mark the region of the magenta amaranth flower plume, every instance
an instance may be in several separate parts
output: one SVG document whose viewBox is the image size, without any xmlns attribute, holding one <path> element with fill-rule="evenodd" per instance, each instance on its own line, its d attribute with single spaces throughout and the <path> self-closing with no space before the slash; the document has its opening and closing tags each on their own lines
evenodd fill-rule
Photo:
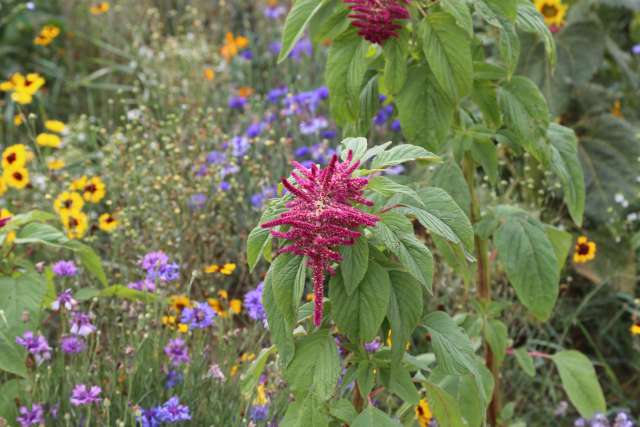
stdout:
<svg viewBox="0 0 640 427">
<path fill-rule="evenodd" d="M 272 228 L 280 226 L 289 226 L 287 231 L 272 229 L 271 233 L 274 237 L 289 240 L 291 243 L 281 248 L 278 253 L 290 253 L 308 257 L 307 262 L 312 271 L 314 290 L 314 322 L 317 327 L 322 321 L 325 271 L 335 273 L 330 263 L 342 261 L 336 247 L 352 245 L 361 234 L 356 228 L 363 226 L 373 226 L 379 221 L 377 217 L 354 208 L 352 204 L 374 205 L 371 201 L 363 198 L 363 191 L 368 182 L 368 177 L 353 177 L 352 173 L 361 165 L 359 161 L 352 162 L 353 156 L 350 150 L 346 161 L 340 162 L 335 154 L 326 168 L 321 169 L 314 163 L 309 169 L 297 162 L 292 163 L 296 170 L 290 174 L 299 185 L 295 186 L 285 179 L 281 180 L 286 189 L 294 195 L 294 199 L 286 204 L 287 210 L 276 219 L 262 224 L 263 228 Z"/>
<path fill-rule="evenodd" d="M 367 40 L 373 43 L 382 44 L 389 38 L 398 36 L 398 30 L 403 27 L 395 21 L 399 20 L 408 19 L 410 16 L 408 11 L 404 5 L 408 4 L 410 0 L 344 0 L 349 6 L 352 12 L 348 16 L 351 20 L 352 25 L 358 29 L 358 34 Z"/>
</svg>

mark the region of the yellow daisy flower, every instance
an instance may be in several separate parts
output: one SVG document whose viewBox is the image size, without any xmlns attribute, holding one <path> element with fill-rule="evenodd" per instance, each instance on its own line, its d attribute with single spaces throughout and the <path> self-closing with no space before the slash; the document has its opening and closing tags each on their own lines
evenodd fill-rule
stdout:
<svg viewBox="0 0 640 427">
<path fill-rule="evenodd" d="M 19 126 L 24 122 L 24 118 L 23 115 L 19 114 L 16 114 L 13 120 L 14 126 L 18 127 Z"/>
<path fill-rule="evenodd" d="M 241 362 L 245 362 L 244 363 L 253 361 L 255 358 L 255 354 L 251 352 L 244 352 L 246 353 L 242 353 L 240 358 Z"/>
<path fill-rule="evenodd" d="M 630 329 L 630 333 L 635 336 L 636 335 L 640 335 L 640 323 L 635 323 L 631 325 Z"/>
<path fill-rule="evenodd" d="M 3 176 L 0 175 L 0 196 L 2 196 L 7 190 L 8 189 L 4 179 Z"/>
<path fill-rule="evenodd" d="M 80 194 L 76 192 L 69 192 L 65 191 L 60 194 L 54 201 L 54 211 L 60 215 L 72 214 L 70 213 L 81 211 L 84 205 L 84 201 Z"/>
<path fill-rule="evenodd" d="M 59 170 L 65 167 L 65 161 L 61 159 L 49 159 L 47 162 L 47 168 L 50 170 Z"/>
<path fill-rule="evenodd" d="M 17 189 L 23 189 L 30 183 L 29 176 L 29 172 L 26 168 L 22 167 L 13 167 L 4 169 L 3 178 L 7 186 Z"/>
<path fill-rule="evenodd" d="M 21 105 L 26 105 L 31 103 L 33 99 L 33 95 L 27 92 L 20 92 L 16 91 L 11 94 L 11 99 L 15 102 Z"/>
<path fill-rule="evenodd" d="M 213 81 L 215 77 L 215 71 L 213 68 L 207 67 L 206 67 L 203 72 L 204 76 L 205 79 L 209 81 Z"/>
<path fill-rule="evenodd" d="M 60 33 L 60 28 L 54 25 L 45 25 L 41 30 L 40 34 L 52 39 L 57 37 Z"/>
<path fill-rule="evenodd" d="M 433 418 L 433 415 L 431 411 L 428 403 L 425 399 L 421 399 L 415 410 L 417 420 L 420 426 L 421 427 L 427 427 Z"/>
<path fill-rule="evenodd" d="M 110 3 L 108 2 L 102 2 L 92 5 L 89 10 L 91 14 L 96 15 L 100 15 L 105 13 L 109 11 L 110 7 Z"/>
<path fill-rule="evenodd" d="M 229 304 L 229 308 L 232 313 L 236 314 L 240 314 L 242 310 L 242 301 L 239 299 L 232 299 Z"/>
<path fill-rule="evenodd" d="M 227 263 L 220 269 L 220 273 L 224 274 L 225 275 L 230 275 L 234 272 L 236 268 L 236 264 L 234 263 Z"/>
<path fill-rule="evenodd" d="M 218 297 L 223 299 L 226 300 L 228 299 L 228 292 L 225 290 L 219 290 L 217 293 Z"/>
<path fill-rule="evenodd" d="M 207 273 L 215 273 L 219 271 L 220 270 L 220 266 L 216 264 L 212 264 L 206 267 L 205 266 L 204 272 Z"/>
<path fill-rule="evenodd" d="M 59 133 L 63 133 L 65 129 L 66 126 L 64 122 L 57 120 L 46 120 L 44 124 L 45 128 L 50 131 L 52 132 Z"/>
<path fill-rule="evenodd" d="M 81 239 L 86 233 L 88 229 L 88 219 L 86 214 L 80 211 L 70 212 L 61 215 L 62 222 L 66 231 L 67 231 L 67 236 L 71 239 Z"/>
<path fill-rule="evenodd" d="M 60 137 L 57 135 L 49 133 L 39 133 L 36 138 L 36 143 L 41 146 L 47 147 L 58 148 L 62 142 Z"/>
<path fill-rule="evenodd" d="M 106 191 L 106 187 L 100 177 L 94 177 L 87 180 L 82 190 L 85 201 L 93 203 L 98 203 L 105 197 Z"/>
<path fill-rule="evenodd" d="M 99 228 L 104 231 L 107 232 L 111 232 L 115 230 L 118 226 L 119 225 L 118 221 L 114 218 L 114 216 L 108 213 L 104 213 L 106 214 L 102 214 L 99 218 Z"/>
<path fill-rule="evenodd" d="M 183 309 L 191 306 L 191 301 L 187 296 L 181 295 L 172 295 L 169 300 L 170 307 L 176 312 L 181 313 Z"/>
<path fill-rule="evenodd" d="M 560 27 L 564 24 L 567 10 L 568 7 L 559 0 L 535 0 L 535 6 L 540 13 L 542 15 L 547 26 L 551 26 Z"/>
<path fill-rule="evenodd" d="M 187 333 L 189 329 L 188 325 L 186 324 L 181 323 L 179 324 L 178 325 L 178 332 L 183 333 Z"/>
<path fill-rule="evenodd" d="M 2 167 L 6 169 L 11 168 L 16 168 L 25 166 L 27 162 L 27 149 L 25 145 L 21 144 L 15 144 L 8 147 L 3 151 L 2 156 Z"/>
<path fill-rule="evenodd" d="M 596 243 L 588 240 L 586 236 L 580 236 L 577 240 L 575 247 L 573 259 L 575 263 L 585 263 L 594 259 L 596 254 Z"/>
</svg>

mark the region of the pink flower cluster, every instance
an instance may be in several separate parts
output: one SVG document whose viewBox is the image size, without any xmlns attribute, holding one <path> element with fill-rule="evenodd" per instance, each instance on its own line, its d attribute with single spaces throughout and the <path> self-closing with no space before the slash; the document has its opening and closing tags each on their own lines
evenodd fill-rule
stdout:
<svg viewBox="0 0 640 427">
<path fill-rule="evenodd" d="M 349 6 L 352 12 L 348 16 L 351 20 L 354 27 L 358 28 L 358 34 L 368 41 L 382 45 L 387 39 L 398 36 L 397 32 L 402 26 L 396 22 L 398 20 L 409 19 L 410 15 L 404 5 L 408 4 L 410 0 L 344 0 Z"/>
<path fill-rule="evenodd" d="M 314 322 L 317 327 L 322 321 L 325 271 L 335 274 L 331 264 L 342 259 L 336 247 L 352 245 L 361 234 L 357 229 L 362 226 L 374 226 L 378 220 L 376 216 L 360 211 L 351 205 L 356 204 L 371 206 L 372 202 L 363 197 L 363 191 L 369 181 L 366 177 L 353 177 L 352 173 L 361 165 L 359 161 L 352 162 L 353 156 L 350 150 L 346 161 L 340 162 L 335 154 L 326 168 L 321 169 L 313 163 L 310 169 L 296 162 L 292 162 L 295 169 L 291 174 L 297 186 L 284 179 L 282 183 L 289 192 L 293 194 L 294 199 L 286 204 L 287 210 L 276 219 L 262 224 L 262 228 L 273 228 L 271 233 L 274 237 L 288 240 L 289 244 L 281 248 L 278 253 L 291 253 L 307 257 L 312 274 L 314 290 Z M 275 227 L 287 226 L 287 231 L 281 231 Z"/>
</svg>

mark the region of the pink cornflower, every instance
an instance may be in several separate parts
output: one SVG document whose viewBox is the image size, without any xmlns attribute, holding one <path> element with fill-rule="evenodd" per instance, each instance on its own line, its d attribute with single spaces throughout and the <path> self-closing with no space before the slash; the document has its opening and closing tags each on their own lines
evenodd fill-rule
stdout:
<svg viewBox="0 0 640 427">
<path fill-rule="evenodd" d="M 93 386 L 89 387 L 83 384 L 77 384 L 72 391 L 70 399 L 70 403 L 75 406 L 87 405 L 95 403 L 101 401 L 100 395 L 102 390 L 99 386 Z"/>
<path fill-rule="evenodd" d="M 353 154 L 349 151 L 347 160 L 341 163 L 335 154 L 326 168 L 320 169 L 315 163 L 309 169 L 297 162 L 292 163 L 296 170 L 290 174 L 297 183 L 296 187 L 284 178 L 282 182 L 286 189 L 293 194 L 294 198 L 286 204 L 287 210 L 276 219 L 262 224 L 262 228 L 272 228 L 271 233 L 273 237 L 289 240 L 289 244 L 281 248 L 277 254 L 290 253 L 307 257 L 307 264 L 312 271 L 314 291 L 314 322 L 317 327 L 322 321 L 325 271 L 334 274 L 332 263 L 342 261 L 337 247 L 352 245 L 361 234 L 357 229 L 361 226 L 374 226 L 378 220 L 376 216 L 360 211 L 351 205 L 356 204 L 372 206 L 373 202 L 363 197 L 363 192 L 368 182 L 367 177 L 353 177 L 352 173 L 361 165 L 359 161 L 352 162 Z M 278 226 L 288 226 L 287 231 L 279 231 Z"/>
<path fill-rule="evenodd" d="M 349 7 L 352 12 L 348 16 L 351 20 L 352 25 L 358 29 L 358 34 L 368 41 L 382 45 L 387 39 L 398 36 L 398 30 L 403 27 L 395 21 L 400 20 L 409 19 L 410 15 L 404 5 L 408 4 L 410 0 L 343 0 Z"/>
</svg>

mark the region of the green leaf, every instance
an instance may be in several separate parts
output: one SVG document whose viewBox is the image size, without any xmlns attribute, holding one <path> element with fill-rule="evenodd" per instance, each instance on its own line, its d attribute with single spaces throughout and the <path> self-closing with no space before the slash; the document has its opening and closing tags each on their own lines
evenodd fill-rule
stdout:
<svg viewBox="0 0 640 427">
<path fill-rule="evenodd" d="M 0 385 L 0 418 L 4 418 L 6 420 L 14 420 L 18 415 L 18 408 L 16 404 L 16 401 L 26 402 L 30 400 L 26 390 L 28 386 L 26 381 L 21 379 L 11 379 L 4 382 Z"/>
<path fill-rule="evenodd" d="M 43 299 L 46 292 L 46 284 L 42 276 L 34 272 L 20 273 L 13 276 L 8 276 L 0 277 L 0 311 L 4 311 L 4 317 L 7 321 L 10 328 L 23 323 L 22 318 L 25 311 L 30 312 L 30 317 L 34 318 L 40 312 Z M 2 319 L 0 316 L 0 323 Z"/>
<path fill-rule="evenodd" d="M 606 407 L 605 399 L 595 371 L 589 359 L 580 352 L 572 350 L 568 350 L 559 352 L 553 355 L 552 359 L 559 371 L 563 387 L 567 393 L 569 399 L 583 418 L 589 419 L 596 413 L 606 413 Z"/>
<path fill-rule="evenodd" d="M 497 128 L 501 126 L 502 122 L 501 114 L 498 108 L 497 95 L 497 83 L 487 80 L 475 80 L 473 88 L 472 97 L 473 101 L 477 104 L 486 122 L 494 128 Z"/>
<path fill-rule="evenodd" d="M 564 189 L 564 199 L 572 218 L 576 225 L 581 226 L 582 222 L 585 204 L 585 188 L 583 171 L 578 157 L 577 144 L 577 139 L 573 130 L 555 123 L 551 123 L 547 135 L 551 143 L 551 167 L 555 174 L 559 177 Z"/>
<path fill-rule="evenodd" d="M 484 338 L 491 348 L 496 366 L 500 366 L 504 359 L 508 345 L 508 330 L 506 325 L 498 319 L 490 319 L 485 323 L 484 332 Z"/>
<path fill-rule="evenodd" d="M 359 388 L 362 395 L 367 396 L 371 391 L 375 383 L 376 376 L 374 370 L 371 365 L 367 360 L 363 360 L 358 363 L 358 366 L 355 374 L 357 383 Z"/>
<path fill-rule="evenodd" d="M 386 41 L 384 45 L 385 64 L 383 77 L 386 89 L 392 94 L 397 94 L 405 84 L 407 76 L 407 52 L 406 45 L 407 37 L 405 32 L 401 32 L 401 37 L 397 38 L 391 38 Z"/>
<path fill-rule="evenodd" d="M 333 40 L 350 27 L 350 21 L 347 17 L 349 10 L 344 2 L 337 0 L 329 0 L 314 16 L 312 20 L 309 24 L 309 33 L 314 43 L 318 43 L 328 40 Z M 327 17 L 327 11 L 334 11 L 331 15 Z"/>
<path fill-rule="evenodd" d="M 423 307 L 423 296 L 421 284 L 417 281 L 408 273 L 397 271 L 390 271 L 389 275 L 391 283 L 391 291 L 387 314 L 391 328 L 392 334 L 392 353 L 395 360 L 400 360 L 405 350 L 405 344 L 411 336 L 422 315 Z"/>
<path fill-rule="evenodd" d="M 400 164 L 411 161 L 419 160 L 432 161 L 440 160 L 438 156 L 419 146 L 408 144 L 400 144 L 377 155 L 373 160 L 371 164 L 371 169 L 382 169 Z"/>
<path fill-rule="evenodd" d="M 521 347 L 514 350 L 514 354 L 517 362 L 521 368 L 528 376 L 533 378 L 535 375 L 535 368 L 533 359 L 528 353 L 526 347 Z"/>
<path fill-rule="evenodd" d="M 288 405 L 286 413 L 280 425 L 282 427 L 329 427 L 329 417 L 323 403 L 314 394 L 310 394 L 302 401 L 296 401 Z"/>
<path fill-rule="evenodd" d="M 510 21 L 514 21 L 516 18 L 517 10 L 517 6 L 518 0 L 480 0 L 488 6 L 491 11 L 498 15 L 508 19 Z"/>
<path fill-rule="evenodd" d="M 257 226 L 251 231 L 247 239 L 247 262 L 251 271 L 254 269 L 265 249 L 271 245 L 271 230 L 261 227 L 262 224 L 275 219 L 285 210 L 284 205 L 284 199 L 280 198 L 275 200 L 270 201 L 262 214 Z"/>
<path fill-rule="evenodd" d="M 558 288 L 559 276 L 557 266 L 558 262 L 552 245 L 540 224 L 528 218 L 512 217 L 499 227 L 495 235 L 495 243 L 498 250 L 498 258 L 505 268 L 508 278 L 513 286 L 520 301 L 526 307 L 540 320 L 547 320 L 552 313 L 558 294 Z"/>
<path fill-rule="evenodd" d="M 336 401 L 332 401 L 330 406 L 329 411 L 331 415 L 339 420 L 351 425 L 353 421 L 358 415 L 353 405 L 349 400 L 345 399 L 340 399 Z"/>
<path fill-rule="evenodd" d="M 406 196 L 412 200 L 416 204 L 422 207 L 422 202 L 415 191 L 411 188 L 397 182 L 390 178 L 380 175 L 369 179 L 367 189 L 371 190 L 388 198 L 401 194 Z"/>
<path fill-rule="evenodd" d="M 101 260 L 95 251 L 89 246 L 81 243 L 75 240 L 69 240 L 64 246 L 74 251 L 79 258 L 84 268 L 105 287 L 109 285 L 107 277 L 102 264 Z"/>
<path fill-rule="evenodd" d="M 64 235 L 64 233 L 52 226 L 44 223 L 35 222 L 31 222 L 20 229 L 17 233 L 14 243 L 17 244 L 38 243 L 58 247 L 70 240 Z"/>
<path fill-rule="evenodd" d="M 391 290 L 391 285 L 389 276 L 385 270 L 375 262 L 370 261 L 366 274 L 354 292 L 349 297 L 341 276 L 337 275 L 333 276 L 329 285 L 329 294 L 331 302 L 332 315 L 339 329 L 352 340 L 357 342 L 361 341 L 366 342 L 374 339 L 386 314 Z"/>
<path fill-rule="evenodd" d="M 278 310 L 284 317 L 286 322 L 290 324 L 295 323 L 298 304 L 300 300 L 295 300 L 295 296 L 299 293 L 300 283 L 299 269 L 305 258 L 288 253 L 283 253 L 276 258 L 272 264 L 270 270 L 271 278 L 271 285 Z M 304 287 L 304 276 L 302 276 L 303 285 Z"/>
<path fill-rule="evenodd" d="M 476 139 L 471 145 L 471 153 L 474 160 L 479 163 L 486 174 L 490 182 L 495 185 L 498 177 L 498 165 L 497 146 L 489 139 Z"/>
<path fill-rule="evenodd" d="M 389 381 L 388 388 L 405 402 L 412 405 L 417 405 L 420 399 L 420 396 L 412 380 L 412 378 L 408 370 L 398 363 L 392 363 L 389 375 Z"/>
<path fill-rule="evenodd" d="M 355 32 L 348 32 L 334 40 L 329 49 L 325 74 L 325 78 L 330 94 L 330 101 L 331 113 L 338 123 L 342 125 L 355 121 L 358 117 L 360 106 L 360 91 L 362 80 L 365 74 L 367 66 L 365 57 L 367 45 Z"/>
<path fill-rule="evenodd" d="M 367 238 L 362 236 L 356 240 L 355 245 L 349 246 L 344 246 L 339 249 L 342 256 L 342 260 L 340 264 L 340 269 L 347 295 L 351 296 L 353 292 L 364 277 L 368 266 L 369 252 L 369 247 Z"/>
<path fill-rule="evenodd" d="M 293 392 L 298 396 L 303 396 L 309 393 L 314 395 L 323 401 L 328 400 L 334 392 L 341 370 L 338 352 L 335 342 L 328 329 L 319 329 L 312 334 L 296 339 L 295 350 L 295 355 L 285 372 L 285 376 Z"/>
<path fill-rule="evenodd" d="M 314 16 L 323 6 L 327 2 L 324 0 L 296 0 L 285 21 L 282 39 L 282 47 L 278 59 L 278 63 L 286 59 L 296 43 L 302 36 L 306 27 Z"/>
<path fill-rule="evenodd" d="M 390 418 L 387 414 L 372 406 L 368 406 L 363 412 L 358 415 L 355 419 L 351 425 L 351 427 L 401 427 L 399 423 Z"/>
<path fill-rule="evenodd" d="M 505 64 L 508 71 L 509 79 L 513 74 L 518 64 L 520 53 L 520 40 L 514 25 L 509 22 L 503 22 L 502 25 L 498 46 L 501 58 Z"/>
<path fill-rule="evenodd" d="M 273 277 L 271 268 L 268 272 L 264 282 L 263 295 L 263 305 L 265 309 L 269 326 L 269 330 L 272 342 L 277 346 L 282 365 L 287 366 L 293 358 L 295 348 L 292 329 L 294 325 L 285 319 L 284 315 L 280 312 L 275 301 L 272 285 Z"/>
<path fill-rule="evenodd" d="M 57 219 L 56 215 L 46 212 L 35 210 L 23 214 L 19 214 L 12 217 L 10 221 L 1 229 L 1 233 L 6 233 L 11 231 L 15 231 L 24 225 L 33 222 L 41 222 L 52 221 Z"/>
<path fill-rule="evenodd" d="M 498 102 L 504 117 L 505 124 L 511 128 L 521 139 L 530 139 L 541 136 L 546 131 L 549 120 L 549 112 L 544 98 L 534 83 L 526 77 L 518 76 L 514 76 L 510 81 L 503 84 L 498 91 Z"/>
<path fill-rule="evenodd" d="M 473 37 L 473 26 L 472 17 L 468 6 L 466 0 L 441 0 L 440 4 L 443 10 L 453 16 L 458 26 L 466 31 L 469 36 Z"/>
<path fill-rule="evenodd" d="M 25 364 L 26 356 L 25 350 L 15 342 L 16 331 L 11 330 L 4 325 L 2 319 L 0 319 L 0 371 L 5 371 L 24 378 L 28 378 L 28 372 Z M 4 395 L 0 392 L 0 399 Z"/>
<path fill-rule="evenodd" d="M 367 139 L 363 137 L 359 137 L 355 138 L 346 138 L 341 141 L 341 144 L 344 145 L 344 149 L 341 152 L 341 159 L 346 161 L 349 150 L 352 152 L 352 160 L 354 161 L 361 160 L 367 150 Z"/>
<path fill-rule="evenodd" d="M 544 21 L 543 17 L 537 10 L 534 4 L 528 0 L 519 0 L 517 6 L 516 28 L 526 32 L 533 33 L 542 37 L 544 44 L 546 55 L 550 63 L 551 67 L 555 66 L 556 60 L 556 55 L 555 42 L 552 34 Z M 498 2 L 502 0 L 492 0 Z"/>
<path fill-rule="evenodd" d="M 471 197 L 462 171 L 456 162 L 450 159 L 437 167 L 436 172 L 432 175 L 431 186 L 438 187 L 444 189 L 453 199 L 468 217 L 470 212 Z"/>
<path fill-rule="evenodd" d="M 470 93 L 473 79 L 473 68 L 471 52 L 471 43 L 468 34 L 456 24 L 455 18 L 447 13 L 435 12 L 430 14 L 422 22 L 419 28 L 420 36 L 422 40 L 424 53 L 428 63 L 442 89 L 448 94 L 451 99 L 456 100 Z"/>
<path fill-rule="evenodd" d="M 573 244 L 573 237 L 570 233 L 545 224 L 545 232 L 554 249 L 558 263 L 558 273 L 562 270 Z"/>
<path fill-rule="evenodd" d="M 424 385 L 426 389 L 426 398 L 435 417 L 438 421 L 438 425 L 444 427 L 465 427 L 466 424 L 462 416 L 461 411 L 457 402 L 452 396 L 436 385 L 429 382 L 425 382 Z"/>
<path fill-rule="evenodd" d="M 409 141 L 418 145 L 425 147 L 431 151 L 436 152 L 441 148 L 453 122 L 454 105 L 442 91 L 438 85 L 432 73 L 424 66 L 410 66 L 406 82 L 396 99 L 396 105 L 398 109 L 402 132 Z"/>
<path fill-rule="evenodd" d="M 242 376 L 240 380 L 241 392 L 246 399 L 250 399 L 253 395 L 259 382 L 261 376 L 264 371 L 267 362 L 270 356 L 276 353 L 276 347 L 273 345 L 267 348 L 263 348 L 247 370 Z"/>
</svg>

